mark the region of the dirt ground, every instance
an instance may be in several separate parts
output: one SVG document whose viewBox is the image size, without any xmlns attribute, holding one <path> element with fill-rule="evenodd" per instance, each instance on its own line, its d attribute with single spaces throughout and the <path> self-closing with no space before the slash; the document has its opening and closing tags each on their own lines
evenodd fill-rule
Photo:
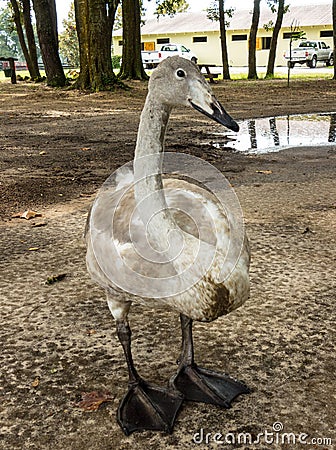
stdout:
<svg viewBox="0 0 336 450">
<path fill-rule="evenodd" d="M 212 146 L 212 139 L 221 127 L 189 109 L 174 110 L 168 131 L 167 149 L 202 157 L 222 171 L 235 188 L 243 209 L 252 251 L 251 298 L 242 308 L 210 324 L 195 324 L 194 330 L 197 362 L 202 366 L 229 373 L 247 383 L 253 392 L 237 400 L 229 411 L 203 404 L 185 403 L 179 415 L 172 435 L 148 432 L 124 436 L 115 419 L 116 410 L 127 385 L 126 367 L 103 292 L 90 280 L 85 267 L 85 247 L 82 236 L 88 209 L 100 185 L 116 168 L 132 159 L 139 116 L 147 89 L 146 84 L 133 83 L 130 92 L 85 94 L 30 84 L 11 85 L 0 83 L 1 239 L 1 320 L 0 449 L 74 450 L 235 448 L 250 449 L 335 449 L 335 339 L 336 145 L 295 149 L 264 155 L 247 156 Z M 336 97 L 335 81 L 293 81 L 288 90 L 285 80 L 249 82 L 245 81 L 223 82 L 213 85 L 216 95 L 235 119 L 298 113 L 335 111 Z M 134 359 L 143 377 L 163 386 L 177 368 L 175 362 L 180 349 L 179 321 L 175 314 L 134 306 L 130 315 L 133 337 Z M 109 391 L 111 400 L 94 412 L 85 412 L 77 404 L 82 392 Z M 306 444 L 282 444 L 283 433 L 306 434 Z M 238 433 L 249 433 L 253 440 L 266 431 L 269 435 L 259 443 L 239 443 Z M 11 217 L 29 208 L 43 215 L 29 220 Z M 46 285 L 48 278 L 66 273 L 62 280 Z"/>
</svg>

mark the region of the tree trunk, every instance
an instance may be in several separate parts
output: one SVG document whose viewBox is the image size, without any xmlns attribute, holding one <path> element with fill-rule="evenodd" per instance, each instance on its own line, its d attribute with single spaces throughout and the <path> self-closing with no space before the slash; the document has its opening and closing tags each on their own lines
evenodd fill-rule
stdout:
<svg viewBox="0 0 336 450">
<path fill-rule="evenodd" d="M 141 55 L 140 14 L 140 4 L 139 0 L 123 0 L 122 2 L 123 40 L 122 65 L 119 77 L 122 79 L 128 79 L 147 80 L 148 78 L 143 67 Z"/>
<path fill-rule="evenodd" d="M 83 90 L 91 88 L 89 68 L 89 4 L 89 0 L 74 0 L 76 27 L 79 45 L 80 73 L 77 81 L 75 86 L 78 88 Z"/>
<path fill-rule="evenodd" d="M 333 48 L 334 66 L 334 75 L 333 79 L 336 80 L 336 66 L 335 62 L 336 46 L 336 0 L 333 0 L 332 7 L 333 26 Z"/>
<path fill-rule="evenodd" d="M 26 44 L 23 30 L 21 22 L 20 12 L 19 7 L 16 0 L 10 0 L 13 9 L 14 15 L 13 19 L 16 27 L 16 29 L 21 47 L 23 53 L 27 63 L 29 69 L 30 63 L 30 57 L 28 49 Z"/>
<path fill-rule="evenodd" d="M 254 7 L 253 11 L 252 22 L 250 31 L 248 48 L 249 46 L 248 57 L 248 79 L 258 79 L 257 73 L 256 66 L 256 40 L 258 27 L 259 23 L 260 13 L 260 0 L 254 0 Z"/>
<path fill-rule="evenodd" d="M 272 35 L 269 55 L 266 75 L 265 78 L 274 78 L 274 70 L 276 54 L 277 45 L 279 33 L 282 25 L 283 18 L 284 12 L 284 8 L 285 0 L 278 0 L 278 9 L 276 22 L 273 31 Z"/>
<path fill-rule="evenodd" d="M 15 66 L 15 62 L 14 58 L 10 58 L 8 59 L 11 71 L 11 82 L 12 84 L 16 84 L 17 83 L 16 74 Z"/>
<path fill-rule="evenodd" d="M 31 20 L 31 5 L 30 0 L 21 0 L 23 9 L 23 18 L 26 35 L 30 58 L 30 65 L 27 63 L 31 78 L 37 80 L 41 78 L 38 65 L 37 53 L 34 33 Z"/>
<path fill-rule="evenodd" d="M 223 79 L 230 79 L 229 64 L 227 48 L 226 23 L 225 25 L 224 3 L 224 0 L 219 0 L 219 17 L 220 27 L 221 49 L 222 56 L 223 72 Z"/>
<path fill-rule="evenodd" d="M 54 15 L 55 5 L 55 0 L 33 0 L 33 5 L 35 13 L 37 30 L 42 57 L 46 73 L 48 85 L 56 87 L 65 86 L 66 80 L 61 62 L 58 51 L 58 45 L 57 28 L 55 28 L 55 19 Z"/>
<path fill-rule="evenodd" d="M 75 87 L 85 90 L 87 89 L 95 91 L 105 90 L 113 88 L 118 82 L 113 72 L 111 56 L 112 30 L 116 11 L 120 0 L 112 0 L 108 4 L 103 0 L 75 0 L 75 7 L 76 25 L 79 43 L 80 55 L 80 74 Z"/>
<path fill-rule="evenodd" d="M 57 19 L 56 2 L 55 0 L 48 0 L 48 2 L 50 6 L 50 17 L 52 26 L 52 30 L 54 34 L 54 39 L 56 43 L 57 47 L 57 51 L 59 48 L 58 29 Z"/>
<path fill-rule="evenodd" d="M 34 78 L 34 73 L 32 69 L 32 62 L 30 54 L 26 43 L 23 29 L 21 21 L 21 17 L 19 7 L 16 0 L 10 0 L 13 9 L 14 15 L 14 21 L 20 44 L 21 48 L 27 64 L 29 72 L 31 77 Z"/>
</svg>

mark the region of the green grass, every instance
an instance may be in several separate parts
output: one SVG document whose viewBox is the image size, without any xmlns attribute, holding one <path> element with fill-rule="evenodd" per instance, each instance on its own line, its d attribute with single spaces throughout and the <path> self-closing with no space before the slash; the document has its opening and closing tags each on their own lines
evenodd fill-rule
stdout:
<svg viewBox="0 0 336 450">
<path fill-rule="evenodd" d="M 333 75 L 333 70 L 332 67 L 329 71 L 321 72 L 323 73 L 314 72 L 314 70 L 310 73 L 295 73 L 295 69 L 291 71 L 290 75 L 290 79 L 308 80 L 317 79 L 332 79 Z M 232 80 L 247 80 L 247 73 L 232 73 L 230 75 Z M 288 76 L 287 72 L 280 73 L 275 71 L 274 77 L 273 79 L 287 79 Z M 261 80 L 265 78 L 266 72 L 266 71 L 258 72 L 258 78 Z M 221 74 L 218 79 L 222 79 Z"/>
<path fill-rule="evenodd" d="M 0 80 L 1 82 L 6 80 L 10 80 L 10 78 L 6 78 L 4 74 L 3 70 L 0 70 Z"/>
<path fill-rule="evenodd" d="M 324 79 L 333 79 L 333 67 L 326 68 L 326 70 L 322 73 L 316 73 L 313 69 L 308 73 L 296 73 L 294 68 L 292 69 L 290 77 L 292 79 L 301 80 Z M 247 80 L 247 75 L 245 71 L 240 73 L 231 73 L 230 75 L 232 80 Z M 280 73 L 275 71 L 274 79 L 287 79 L 287 73 Z M 3 70 L 0 70 L 0 82 L 6 82 L 10 83 L 10 78 L 5 77 Z M 29 76 L 29 72 L 26 70 L 22 71 L 17 71 L 17 75 L 21 75 L 22 77 Z M 258 76 L 260 80 L 264 79 L 266 71 L 258 72 Z M 151 75 L 152 70 L 147 70 L 148 75 Z M 45 76 L 45 71 L 41 71 L 41 76 Z M 224 79 L 220 73 L 218 80 Z M 65 74 L 66 76 L 69 70 L 65 70 Z M 115 71 L 116 75 L 119 71 L 119 69 Z"/>
<path fill-rule="evenodd" d="M 0 82 L 3 82 L 8 81 L 10 84 L 10 77 L 5 77 L 5 75 L 3 70 L 0 70 Z M 26 70 L 18 71 L 16 71 L 16 75 L 19 75 L 24 78 L 24 77 L 28 76 L 29 78 L 29 72 L 30 71 Z M 41 76 L 45 76 L 45 71 L 43 70 L 40 71 Z"/>
<path fill-rule="evenodd" d="M 331 72 L 329 73 L 321 73 L 303 74 L 299 74 L 291 73 L 290 75 L 290 79 L 310 80 L 313 79 L 332 79 L 333 77 L 333 73 Z M 285 75 L 278 78 L 283 78 L 287 79 L 287 75 Z"/>
</svg>

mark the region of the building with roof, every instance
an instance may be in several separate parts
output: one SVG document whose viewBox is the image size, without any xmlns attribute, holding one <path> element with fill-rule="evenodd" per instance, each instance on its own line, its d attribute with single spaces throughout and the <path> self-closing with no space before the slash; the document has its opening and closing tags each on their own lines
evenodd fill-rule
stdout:
<svg viewBox="0 0 336 450">
<path fill-rule="evenodd" d="M 206 12 L 188 13 L 180 13 L 173 17 L 150 18 L 141 29 L 142 45 L 144 50 L 158 50 L 163 43 L 179 43 L 191 49 L 198 57 L 200 63 L 221 65 L 221 56 L 219 22 L 208 20 Z M 307 39 L 322 40 L 331 47 L 333 46 L 332 1 L 327 3 L 301 6 L 290 6 L 288 11 L 284 16 L 281 30 L 278 41 L 276 61 L 277 66 L 285 65 L 284 53 L 288 49 L 291 29 L 291 25 L 295 23 L 299 25 L 299 29 L 305 32 Z M 252 17 L 252 9 L 237 9 L 229 20 L 230 24 L 227 28 L 227 43 L 230 66 L 248 66 L 248 40 Z M 267 64 L 272 32 L 267 26 L 272 26 L 276 20 L 276 13 L 272 13 L 270 8 L 264 7 L 261 12 L 257 37 L 257 66 L 266 66 Z M 114 54 L 122 54 L 122 35 L 118 31 L 114 33 Z"/>
</svg>

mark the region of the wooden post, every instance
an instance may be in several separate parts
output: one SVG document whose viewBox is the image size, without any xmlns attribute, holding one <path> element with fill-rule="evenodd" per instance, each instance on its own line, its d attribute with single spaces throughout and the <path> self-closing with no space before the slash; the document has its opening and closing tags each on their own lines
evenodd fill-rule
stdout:
<svg viewBox="0 0 336 450">
<path fill-rule="evenodd" d="M 9 64 L 10 64 L 11 74 L 11 82 L 12 84 L 16 84 L 17 82 L 16 78 L 15 63 L 15 59 L 13 58 L 8 58 Z"/>
<path fill-rule="evenodd" d="M 16 78 L 15 63 L 18 59 L 13 57 L 0 57 L 0 61 L 8 61 L 10 66 L 11 72 L 11 82 L 12 84 L 16 84 L 17 82 Z"/>
</svg>

